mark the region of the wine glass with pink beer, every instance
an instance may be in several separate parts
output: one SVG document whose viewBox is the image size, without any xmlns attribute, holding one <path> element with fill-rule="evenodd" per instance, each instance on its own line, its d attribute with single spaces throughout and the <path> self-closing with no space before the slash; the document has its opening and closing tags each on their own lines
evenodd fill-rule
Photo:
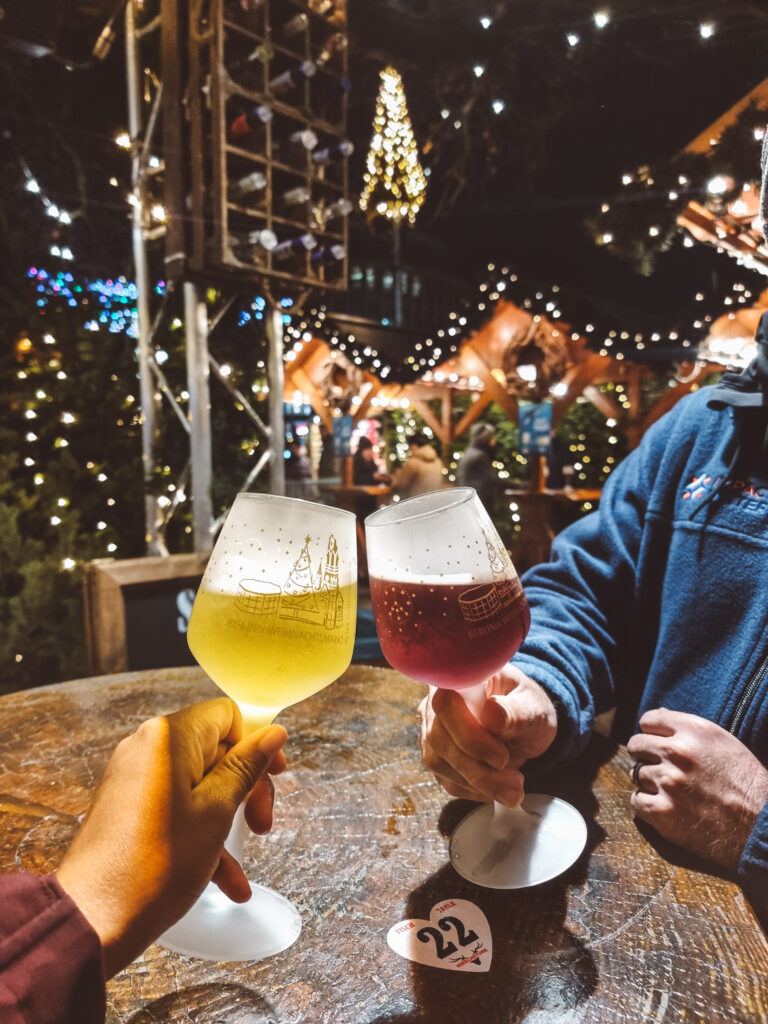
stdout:
<svg viewBox="0 0 768 1024">
<path fill-rule="evenodd" d="M 525 593 L 509 554 L 473 488 L 459 487 L 430 492 L 381 509 L 365 519 L 366 543 L 372 603 L 381 648 L 387 661 L 401 673 L 431 686 L 459 691 L 475 717 L 481 722 L 487 681 L 513 657 L 526 637 L 532 619 Z M 495 804 L 477 809 L 460 824 L 451 838 L 451 860 L 458 872 L 473 882 L 492 888 L 515 888 L 536 884 L 561 873 L 578 856 L 586 840 L 586 826 L 576 810 L 558 798 L 529 794 L 518 809 Z"/>
</svg>

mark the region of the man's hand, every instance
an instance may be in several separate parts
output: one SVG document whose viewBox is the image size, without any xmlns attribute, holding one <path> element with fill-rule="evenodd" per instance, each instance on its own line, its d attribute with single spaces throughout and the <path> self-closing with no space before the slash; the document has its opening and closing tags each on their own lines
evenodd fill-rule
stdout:
<svg viewBox="0 0 768 1024">
<path fill-rule="evenodd" d="M 432 689 L 420 705 L 422 754 L 424 763 L 451 796 L 486 802 L 496 800 L 508 806 L 516 806 L 523 798 L 523 777 L 519 769 L 528 760 L 544 753 L 554 740 L 557 730 L 556 712 L 551 700 L 542 687 L 513 666 L 507 665 L 503 670 L 489 679 L 486 684 L 487 699 L 481 710 L 481 723 L 470 712 L 458 691 Z"/>
<path fill-rule="evenodd" d="M 638 816 L 657 830 L 661 836 L 687 850 L 729 869 L 735 868 L 758 815 L 768 797 L 768 772 L 756 757 L 735 737 L 719 726 L 698 716 L 662 708 L 646 712 L 639 721 L 642 732 L 632 736 L 627 745 L 630 755 L 642 765 L 635 773 L 636 790 L 630 800 Z"/>
<path fill-rule="evenodd" d="M 253 832 L 267 832 L 271 826 L 273 789 L 266 772 L 281 772 L 286 764 L 281 748 L 287 736 L 283 727 L 271 726 L 242 737 L 242 720 L 236 704 L 224 697 L 145 722 L 116 747 L 84 823 L 56 874 L 61 886 L 72 897 L 102 940 L 106 977 L 110 977 L 138 955 L 190 908 L 211 879 L 235 902 L 246 902 L 252 893 L 241 867 L 223 847 L 237 806 L 247 798 L 246 819 Z"/>
</svg>

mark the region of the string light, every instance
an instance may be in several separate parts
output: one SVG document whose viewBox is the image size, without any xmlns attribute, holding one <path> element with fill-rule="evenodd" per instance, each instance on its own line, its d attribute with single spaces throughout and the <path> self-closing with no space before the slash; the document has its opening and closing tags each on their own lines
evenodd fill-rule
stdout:
<svg viewBox="0 0 768 1024">
<path fill-rule="evenodd" d="M 593 20 L 596 27 L 601 30 L 605 28 L 610 22 L 610 15 L 608 11 L 604 10 L 600 10 L 593 14 Z"/>
<path fill-rule="evenodd" d="M 715 196 L 722 195 L 729 191 L 733 188 L 733 180 L 721 175 L 716 175 L 708 181 L 706 186 L 708 194 Z"/>
</svg>

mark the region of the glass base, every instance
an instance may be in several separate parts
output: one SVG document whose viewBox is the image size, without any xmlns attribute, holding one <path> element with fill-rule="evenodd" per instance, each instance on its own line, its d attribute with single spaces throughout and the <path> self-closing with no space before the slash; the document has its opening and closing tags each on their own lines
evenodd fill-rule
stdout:
<svg viewBox="0 0 768 1024">
<path fill-rule="evenodd" d="M 518 808 L 497 808 L 493 804 L 480 807 L 465 818 L 452 833 L 449 850 L 451 862 L 458 873 L 467 880 L 484 887 L 496 889 L 517 889 L 541 884 L 560 875 L 577 860 L 586 845 L 587 827 L 581 813 L 561 798 L 529 793 Z"/>
<path fill-rule="evenodd" d="M 247 903 L 237 904 L 228 899 L 213 883 L 209 883 L 193 907 L 157 940 L 158 945 L 186 956 L 215 961 L 255 961 L 267 958 L 291 946 L 299 936 L 302 926 L 301 917 L 292 903 L 272 890 L 251 882 L 252 897 Z"/>
</svg>

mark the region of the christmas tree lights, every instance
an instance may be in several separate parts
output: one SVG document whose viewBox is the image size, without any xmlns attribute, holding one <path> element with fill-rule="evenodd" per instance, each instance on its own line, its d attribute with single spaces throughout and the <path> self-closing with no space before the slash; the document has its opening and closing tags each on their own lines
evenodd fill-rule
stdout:
<svg viewBox="0 0 768 1024">
<path fill-rule="evenodd" d="M 402 79 L 395 69 L 390 66 L 382 70 L 373 126 L 374 132 L 367 158 L 363 192 L 360 201 L 361 209 L 371 216 L 383 216 L 396 222 L 406 219 L 412 224 L 426 197 L 426 178 L 418 156 L 418 151 L 408 111 Z"/>
</svg>

